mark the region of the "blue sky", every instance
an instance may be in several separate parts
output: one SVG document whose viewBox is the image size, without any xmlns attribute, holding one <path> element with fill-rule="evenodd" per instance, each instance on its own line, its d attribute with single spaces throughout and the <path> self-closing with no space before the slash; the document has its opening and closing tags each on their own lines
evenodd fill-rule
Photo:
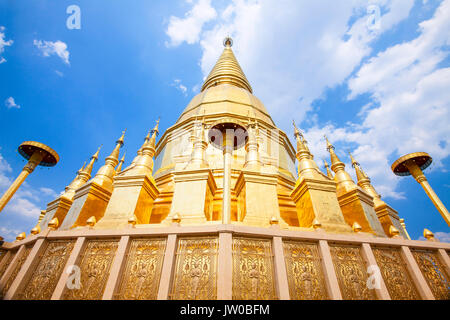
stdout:
<svg viewBox="0 0 450 320">
<path fill-rule="evenodd" d="M 4 191 L 25 164 L 16 150 L 24 140 L 35 140 L 48 144 L 60 154 L 61 160 L 54 168 L 37 168 L 0 215 L 0 234 L 9 241 L 22 231 L 28 232 L 36 223 L 40 210 L 70 183 L 79 167 L 103 144 L 99 160 L 94 171 L 101 166 L 123 130 L 128 129 L 125 139 L 126 165 L 132 160 L 148 129 L 161 117 L 161 131 L 172 125 L 200 87 L 222 50 L 221 40 L 228 34 L 234 38 L 233 49 L 257 96 L 261 99 L 280 128 L 292 136 L 292 117 L 300 125 L 319 165 L 328 157 L 322 137 L 327 134 L 350 173 L 354 175 L 346 150 L 351 150 L 371 178 L 377 191 L 404 218 L 411 238 L 418 239 L 426 227 L 449 241 L 449 228 L 421 188 L 411 177 L 399 178 L 390 173 L 390 163 L 407 152 L 427 151 L 435 160 L 425 174 L 445 205 L 450 203 L 450 175 L 447 169 L 450 164 L 450 65 L 450 1 L 414 0 L 345 1 L 338 7 L 331 1 L 288 1 L 282 6 L 276 1 L 239 0 L 234 1 L 206 0 L 176 1 L 43 1 L 0 1 L 0 192 Z M 77 4 L 81 11 L 81 29 L 68 29 L 66 8 Z"/>
</svg>

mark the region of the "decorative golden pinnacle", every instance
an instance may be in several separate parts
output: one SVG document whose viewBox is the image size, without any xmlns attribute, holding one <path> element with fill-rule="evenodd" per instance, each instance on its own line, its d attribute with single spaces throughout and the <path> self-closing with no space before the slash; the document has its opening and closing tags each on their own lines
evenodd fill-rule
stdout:
<svg viewBox="0 0 450 320">
<path fill-rule="evenodd" d="M 423 236 L 429 241 L 435 241 L 434 235 L 430 230 L 425 228 L 423 232 Z"/>
<path fill-rule="evenodd" d="M 279 222 L 280 221 L 276 218 L 278 217 L 272 216 L 270 220 L 270 225 L 277 225 Z"/>
<path fill-rule="evenodd" d="M 399 232 L 400 233 L 398 229 L 392 225 L 391 225 L 389 229 L 389 233 L 391 237 L 395 237 L 399 236 Z"/>
<path fill-rule="evenodd" d="M 175 213 L 172 217 L 172 222 L 175 223 L 180 223 L 181 221 L 181 215 L 180 217 L 179 213 Z"/>
<path fill-rule="evenodd" d="M 59 221 L 58 218 L 54 217 L 56 218 L 54 218 L 48 223 L 48 227 L 52 230 L 56 230 L 59 225 Z"/>
<path fill-rule="evenodd" d="M 360 224 L 356 222 L 354 222 L 352 226 L 353 231 L 356 232 L 356 233 L 361 232 L 362 228 Z"/>
<path fill-rule="evenodd" d="M 95 226 L 96 222 L 97 222 L 95 216 L 91 216 L 88 220 L 87 218 L 86 224 L 90 227 L 91 227 Z"/>
<path fill-rule="evenodd" d="M 16 240 L 18 241 L 22 240 L 26 238 L 26 234 L 27 233 L 24 232 L 20 233 L 18 236 L 17 234 Z"/>
<path fill-rule="evenodd" d="M 128 219 L 128 224 L 129 224 L 133 227 L 136 225 L 137 221 L 136 216 L 134 215 Z"/>
<path fill-rule="evenodd" d="M 31 233 L 31 234 L 35 235 L 40 233 L 41 231 L 40 227 L 41 226 L 37 225 L 30 231 Z"/>
<path fill-rule="evenodd" d="M 321 228 L 322 224 L 316 219 L 315 218 L 312 224 L 313 228 L 316 230 L 320 228 Z"/>
</svg>

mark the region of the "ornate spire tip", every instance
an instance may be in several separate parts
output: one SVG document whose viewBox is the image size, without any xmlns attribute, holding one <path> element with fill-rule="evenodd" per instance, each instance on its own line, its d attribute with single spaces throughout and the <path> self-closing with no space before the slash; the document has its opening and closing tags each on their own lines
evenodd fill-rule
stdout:
<svg viewBox="0 0 450 320">
<path fill-rule="evenodd" d="M 225 47 L 232 47 L 233 43 L 233 41 L 231 37 L 229 36 L 227 36 L 223 41 L 224 48 Z"/>
</svg>

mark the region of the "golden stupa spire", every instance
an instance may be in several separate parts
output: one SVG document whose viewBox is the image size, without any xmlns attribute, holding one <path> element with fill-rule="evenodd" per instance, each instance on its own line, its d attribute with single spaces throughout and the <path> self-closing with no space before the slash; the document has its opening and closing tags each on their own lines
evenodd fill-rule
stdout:
<svg viewBox="0 0 450 320">
<path fill-rule="evenodd" d="M 90 159 L 90 161 L 88 165 L 79 173 L 82 174 L 86 174 L 90 177 L 90 176 L 92 172 L 93 166 L 94 164 L 98 159 L 99 152 L 102 147 L 102 145 L 101 145 L 96 152 Z M 88 181 L 89 179 L 89 178 L 87 179 Z"/>
<path fill-rule="evenodd" d="M 327 162 L 325 161 L 327 160 L 322 160 L 324 161 L 324 165 L 326 169 L 327 173 L 327 176 L 331 179 L 333 179 L 333 176 L 329 166 Z"/>
<path fill-rule="evenodd" d="M 153 168 L 153 157 L 156 151 L 155 148 L 156 141 L 156 137 L 159 132 L 158 128 L 160 119 L 158 119 L 154 128 L 150 132 L 151 136 L 149 140 L 145 139 L 144 143 L 141 148 L 141 154 L 135 157 L 132 163 L 133 167 L 127 174 L 135 174 L 136 172 L 143 173 L 147 173 L 149 169 L 151 175 Z"/>
<path fill-rule="evenodd" d="M 86 161 L 85 161 L 82 167 L 76 172 L 76 176 L 68 186 L 66 186 L 65 191 L 63 195 L 67 195 L 69 191 L 75 191 L 76 188 L 80 186 L 79 184 L 79 180 L 83 180 L 81 179 L 83 178 L 81 174 L 83 171 L 85 167 L 86 163 Z M 89 179 L 85 179 L 87 180 L 83 182 L 85 182 Z"/>
<path fill-rule="evenodd" d="M 386 204 L 381 199 L 381 197 L 376 191 L 372 184 L 370 179 L 363 170 L 360 165 L 355 159 L 349 151 L 350 159 L 351 157 L 352 166 L 355 170 L 357 178 L 357 184 L 374 198 L 374 206 L 377 207 L 381 205 Z"/>
<path fill-rule="evenodd" d="M 125 133 L 127 129 L 125 129 L 122 133 L 121 137 L 116 141 L 116 145 L 110 156 L 105 159 L 107 160 L 111 160 L 112 162 L 116 162 L 115 167 L 119 161 L 118 156 L 119 158 L 120 149 L 123 145 L 124 143 L 124 139 Z"/>
<path fill-rule="evenodd" d="M 126 128 L 122 133 L 121 137 L 116 141 L 116 145 L 114 149 L 110 155 L 105 159 L 105 163 L 99 170 L 95 176 L 93 181 L 100 185 L 104 185 L 112 188 L 112 180 L 116 172 L 115 168 L 119 162 L 118 156 L 119 158 L 120 149 L 124 143 L 124 137 L 126 130 Z"/>
<path fill-rule="evenodd" d="M 116 173 L 120 172 L 121 170 L 122 172 L 122 166 L 124 162 L 126 153 L 124 153 L 116 169 Z"/>
<path fill-rule="evenodd" d="M 155 152 L 156 137 L 159 133 L 159 129 L 158 131 L 160 119 L 158 117 L 158 119 L 156 122 L 156 123 L 155 127 L 151 130 L 151 135 L 152 133 L 150 140 L 148 140 L 146 144 L 143 145 L 150 145 L 150 146 L 152 149 L 152 156 L 151 154 L 152 158 Z"/>
<path fill-rule="evenodd" d="M 86 164 L 86 160 L 83 165 L 77 172 L 78 175 L 81 171 L 83 171 Z"/>
<path fill-rule="evenodd" d="M 338 163 L 341 163 L 340 159 L 339 159 L 334 150 L 335 150 L 335 148 L 329 141 L 326 135 L 324 135 L 324 137 L 326 141 L 327 145 L 327 149 L 330 154 L 331 163 L 331 167 L 334 172 L 333 167 L 333 166 Z"/>
<path fill-rule="evenodd" d="M 252 94 L 252 89 L 233 52 L 231 48 L 233 43 L 232 39 L 229 37 L 224 38 L 224 50 L 222 54 L 218 60 L 210 73 L 204 83 L 201 90 L 202 92 L 208 88 L 221 84 L 227 83 L 247 90 Z"/>
<path fill-rule="evenodd" d="M 327 149 L 330 154 L 331 162 L 331 169 L 335 174 L 334 180 L 338 183 L 337 190 L 338 194 L 347 192 L 356 188 L 357 188 L 355 183 L 349 174 L 345 169 L 345 165 L 338 157 L 335 152 L 335 148 L 329 141 L 326 135 L 324 137 L 326 141 L 327 145 Z"/>
<path fill-rule="evenodd" d="M 297 127 L 294 120 L 293 121 L 294 131 L 294 135 L 296 139 L 297 143 L 297 157 L 300 161 L 299 157 L 304 156 L 308 156 L 306 157 L 312 158 L 312 156 L 307 145 L 307 141 Z"/>
<path fill-rule="evenodd" d="M 359 182 L 365 179 L 368 179 L 370 183 L 370 180 L 363 170 L 362 169 L 360 165 L 354 158 L 351 153 L 350 151 L 349 153 L 351 160 L 352 166 L 355 170 L 357 178 L 358 183 Z"/>
</svg>

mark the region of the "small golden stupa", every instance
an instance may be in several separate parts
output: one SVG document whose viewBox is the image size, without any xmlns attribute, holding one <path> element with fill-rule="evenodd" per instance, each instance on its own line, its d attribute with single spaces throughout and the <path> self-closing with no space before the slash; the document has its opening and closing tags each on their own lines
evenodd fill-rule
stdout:
<svg viewBox="0 0 450 320">
<path fill-rule="evenodd" d="M 284 131 L 277 127 L 263 103 L 256 97 L 232 50 L 232 40 L 228 36 L 224 41 L 224 50 L 197 95 L 190 102 L 174 124 L 165 131 L 158 140 L 159 120 L 148 133 L 132 162 L 123 169 L 124 157 L 119 161 L 121 149 L 125 142 L 125 130 L 102 166 L 94 173 L 94 164 L 99 158 L 100 147 L 59 197 L 50 203 L 31 235 L 18 237 L 16 242 L 1 244 L 0 291 L 4 299 L 355 299 L 448 299 L 449 244 L 439 242 L 427 232 L 428 241 L 411 241 L 397 212 L 382 200 L 359 163 L 351 156 L 357 180 L 353 180 L 327 137 L 330 165 L 325 162 L 326 172 L 322 172 L 309 149 L 306 138 L 294 123 L 294 146 Z M 367 286 L 372 275 L 370 265 L 380 269 L 375 287 Z"/>
</svg>

